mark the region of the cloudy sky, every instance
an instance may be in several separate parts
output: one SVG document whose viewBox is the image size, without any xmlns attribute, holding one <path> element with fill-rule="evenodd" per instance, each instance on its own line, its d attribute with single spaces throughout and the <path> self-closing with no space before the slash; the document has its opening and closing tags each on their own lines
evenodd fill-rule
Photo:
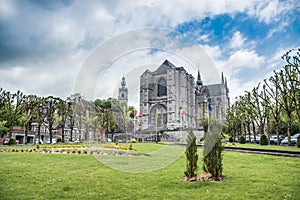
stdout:
<svg viewBox="0 0 300 200">
<path fill-rule="evenodd" d="M 252 89 L 257 83 L 270 76 L 273 70 L 279 70 L 283 64 L 280 58 L 287 50 L 300 47 L 300 4 L 298 0 L 276 1 L 242 0 L 160 1 L 102 1 L 42 0 L 38 1 L 30 0 L 0 0 L 0 87 L 12 91 L 20 90 L 27 94 L 36 94 L 42 96 L 53 95 L 65 98 L 75 92 L 82 92 L 88 99 L 112 97 L 116 95 L 116 90 L 119 86 L 121 78 L 125 75 L 129 90 L 130 104 L 138 106 L 139 86 L 139 77 L 147 68 L 154 71 L 166 58 L 177 66 L 184 66 L 195 78 L 198 68 L 205 84 L 219 83 L 221 71 L 227 77 L 231 99 Z"/>
</svg>

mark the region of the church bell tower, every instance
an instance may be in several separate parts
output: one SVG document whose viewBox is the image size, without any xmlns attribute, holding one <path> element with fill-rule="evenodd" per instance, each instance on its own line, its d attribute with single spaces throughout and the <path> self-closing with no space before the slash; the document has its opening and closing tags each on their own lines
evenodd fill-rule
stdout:
<svg viewBox="0 0 300 200">
<path fill-rule="evenodd" d="M 118 100 L 122 102 L 126 102 L 127 105 L 128 101 L 128 90 L 126 86 L 126 83 L 124 75 L 123 75 L 121 83 L 121 87 L 119 89 Z"/>
</svg>

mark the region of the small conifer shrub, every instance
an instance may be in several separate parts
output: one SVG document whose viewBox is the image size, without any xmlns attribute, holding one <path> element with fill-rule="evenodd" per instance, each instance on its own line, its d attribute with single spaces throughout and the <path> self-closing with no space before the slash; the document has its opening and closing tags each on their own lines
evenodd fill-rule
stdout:
<svg viewBox="0 0 300 200">
<path fill-rule="evenodd" d="M 196 175 L 196 171 L 198 167 L 197 163 L 198 159 L 197 149 L 196 142 L 196 137 L 191 129 L 190 131 L 189 129 L 188 134 L 186 142 L 187 140 L 187 145 L 185 153 L 187 160 L 186 167 L 186 171 L 184 172 L 185 176 L 189 177 L 189 178 L 197 176 Z"/>
<path fill-rule="evenodd" d="M 240 144 L 245 144 L 246 142 L 245 137 L 243 136 L 241 136 L 239 142 L 240 140 Z"/>
<path fill-rule="evenodd" d="M 260 138 L 260 145 L 268 145 L 268 141 L 267 136 L 263 134 Z"/>
<path fill-rule="evenodd" d="M 300 134 L 297 138 L 296 145 L 299 149 L 300 147 Z"/>
</svg>

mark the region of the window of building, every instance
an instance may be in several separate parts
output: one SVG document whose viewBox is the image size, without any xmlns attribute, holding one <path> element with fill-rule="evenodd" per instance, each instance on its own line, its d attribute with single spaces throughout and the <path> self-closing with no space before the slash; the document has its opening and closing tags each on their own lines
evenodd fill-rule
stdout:
<svg viewBox="0 0 300 200">
<path fill-rule="evenodd" d="M 158 82 L 158 91 L 157 96 L 165 96 L 167 95 L 167 91 L 166 80 L 163 78 L 161 78 Z"/>
</svg>

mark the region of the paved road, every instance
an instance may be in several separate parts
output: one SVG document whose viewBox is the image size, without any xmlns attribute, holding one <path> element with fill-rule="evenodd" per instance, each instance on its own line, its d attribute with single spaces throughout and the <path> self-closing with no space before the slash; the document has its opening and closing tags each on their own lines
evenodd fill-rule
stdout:
<svg viewBox="0 0 300 200">
<path fill-rule="evenodd" d="M 225 150 L 230 151 L 241 152 L 246 153 L 259 154 L 263 154 L 277 156 L 292 157 L 296 158 L 300 158 L 300 151 L 295 151 L 277 150 L 261 149 L 249 148 L 231 147 L 225 147 Z"/>
</svg>

